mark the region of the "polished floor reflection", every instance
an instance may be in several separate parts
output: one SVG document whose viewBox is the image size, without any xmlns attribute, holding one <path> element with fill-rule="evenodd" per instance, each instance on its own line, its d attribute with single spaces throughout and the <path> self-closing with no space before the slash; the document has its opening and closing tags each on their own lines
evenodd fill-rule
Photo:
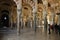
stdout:
<svg viewBox="0 0 60 40">
<path fill-rule="evenodd" d="M 0 40 L 60 40 L 60 36 L 57 34 L 53 32 L 49 35 L 48 32 L 42 31 L 42 28 L 38 28 L 37 32 L 36 33 L 31 29 L 33 28 L 25 28 L 21 29 L 21 31 L 20 35 L 17 35 L 17 33 L 16 29 L 12 29 L 14 30 L 7 28 L 0 28 Z"/>
</svg>

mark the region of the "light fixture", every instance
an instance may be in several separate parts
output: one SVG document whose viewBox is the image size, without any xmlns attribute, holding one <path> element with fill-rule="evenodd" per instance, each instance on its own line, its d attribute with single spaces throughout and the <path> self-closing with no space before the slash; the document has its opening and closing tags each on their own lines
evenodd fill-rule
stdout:
<svg viewBox="0 0 60 40">
<path fill-rule="evenodd" d="M 5 20 L 8 18 L 4 17 Z"/>
</svg>

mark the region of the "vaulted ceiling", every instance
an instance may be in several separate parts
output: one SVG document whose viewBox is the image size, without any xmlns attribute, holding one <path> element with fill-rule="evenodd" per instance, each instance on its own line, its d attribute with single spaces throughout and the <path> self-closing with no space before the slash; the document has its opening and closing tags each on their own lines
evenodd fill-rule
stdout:
<svg viewBox="0 0 60 40">
<path fill-rule="evenodd" d="M 1 5 L 10 6 L 15 6 L 16 8 L 16 3 L 12 0 L 0 0 L 0 7 Z"/>
</svg>

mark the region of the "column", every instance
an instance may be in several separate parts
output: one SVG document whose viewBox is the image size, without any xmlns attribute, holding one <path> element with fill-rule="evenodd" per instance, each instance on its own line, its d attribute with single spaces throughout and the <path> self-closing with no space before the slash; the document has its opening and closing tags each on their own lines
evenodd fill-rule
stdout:
<svg viewBox="0 0 60 40">
<path fill-rule="evenodd" d="M 12 25 L 14 25 L 12 24 L 12 15 L 11 15 L 11 28 L 12 28 Z M 11 13 L 12 14 L 12 13 Z"/>
<path fill-rule="evenodd" d="M 23 30 L 23 15 L 21 13 L 21 20 L 20 18 L 21 22 L 21 26 Z"/>
<path fill-rule="evenodd" d="M 11 12 L 10 17 L 11 15 L 10 19 L 11 20 L 10 23 L 11 21 L 10 25 L 12 29 L 13 27 L 13 20 L 12 22 L 13 17 L 12 19 L 13 13 L 13 6 L 10 8 L 12 9 Z"/>
<path fill-rule="evenodd" d="M 42 0 L 43 2 L 43 6 L 44 6 L 43 10 L 44 22 L 44 27 L 46 31 L 47 29 L 47 14 L 48 2 L 47 0 Z"/>
<path fill-rule="evenodd" d="M 16 0 L 17 8 L 17 34 L 20 34 L 20 25 L 19 27 L 20 19 L 19 21 L 22 10 L 22 0 L 18 0 L 17 2 Z"/>
<path fill-rule="evenodd" d="M 52 19 L 52 24 L 55 25 L 55 4 L 53 4 L 51 5 L 51 9 Z"/>
<path fill-rule="evenodd" d="M 37 0 L 33 0 L 35 5 L 33 6 L 33 10 L 34 22 L 34 30 L 36 33 L 36 19 L 37 7 Z"/>
<path fill-rule="evenodd" d="M 51 14 L 52 14 L 52 24 L 55 25 L 55 16 L 54 9 Z"/>
<path fill-rule="evenodd" d="M 58 15 L 58 22 L 60 25 L 60 15 Z"/>
</svg>

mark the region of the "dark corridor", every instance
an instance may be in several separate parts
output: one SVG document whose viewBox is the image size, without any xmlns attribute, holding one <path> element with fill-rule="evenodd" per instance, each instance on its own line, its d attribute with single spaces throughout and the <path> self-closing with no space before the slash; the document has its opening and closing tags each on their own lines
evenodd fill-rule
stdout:
<svg viewBox="0 0 60 40">
<path fill-rule="evenodd" d="M 2 15 L 0 21 L 0 27 L 9 27 L 9 17 L 8 13 L 10 12 L 7 11 L 2 11 Z"/>
</svg>

